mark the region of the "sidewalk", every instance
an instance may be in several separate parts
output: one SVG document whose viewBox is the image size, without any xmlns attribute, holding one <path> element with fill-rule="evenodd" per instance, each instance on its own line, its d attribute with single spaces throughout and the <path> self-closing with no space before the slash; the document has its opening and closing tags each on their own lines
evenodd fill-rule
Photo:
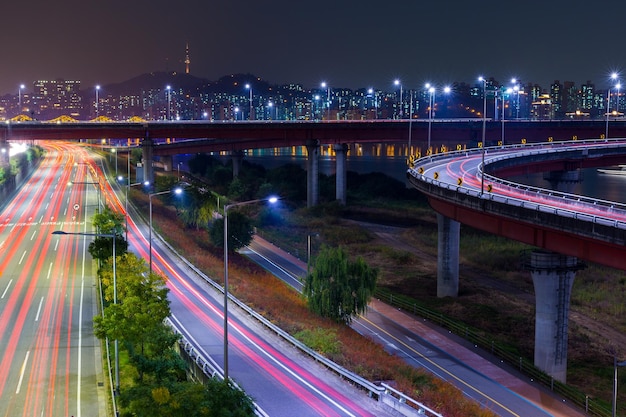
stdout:
<svg viewBox="0 0 626 417">
<path fill-rule="evenodd" d="M 426 324 L 415 317 L 407 314 L 378 300 L 372 300 L 369 305 L 369 310 L 384 316 L 423 338 L 445 352 L 478 371 L 536 405 L 540 408 L 552 414 L 556 417 L 566 417 L 585 416 L 585 414 L 561 401 L 545 388 L 531 382 L 523 380 L 523 375 L 514 375 L 491 361 L 467 348 L 455 339 L 461 339 L 443 330 L 437 330 L 433 326 Z"/>
</svg>

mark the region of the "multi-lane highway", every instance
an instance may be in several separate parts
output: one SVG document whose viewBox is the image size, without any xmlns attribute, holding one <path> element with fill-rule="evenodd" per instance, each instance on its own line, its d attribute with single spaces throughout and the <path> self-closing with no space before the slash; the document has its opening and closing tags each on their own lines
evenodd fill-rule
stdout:
<svg viewBox="0 0 626 417">
<path fill-rule="evenodd" d="M 84 150 L 75 144 L 48 145 L 48 152 L 39 169 L 0 214 L 0 348 L 3 352 L 0 367 L 0 416 L 104 416 L 112 379 L 107 367 L 102 371 L 100 342 L 93 337 L 93 316 L 98 314 L 97 304 L 96 267 L 87 251 L 92 236 L 69 235 L 61 236 L 51 235 L 56 229 L 71 233 L 94 233 L 91 219 L 100 200 L 121 211 L 123 206 L 109 185 L 104 184 L 102 170 Z M 231 306 L 229 337 L 229 375 L 257 402 L 260 415 L 293 416 L 296 409 L 299 416 L 383 416 L 390 415 L 378 403 L 279 339 Z M 223 361 L 223 295 L 206 284 L 203 279 L 171 253 L 155 238 L 153 242 L 153 269 L 167 276 L 173 321 L 201 353 L 213 359 L 219 371 Z M 129 223 L 130 249 L 148 260 L 148 227 L 134 211 Z"/>
<path fill-rule="evenodd" d="M 59 144 L 48 147 L 48 153 L 39 168 L 12 201 L 5 204 L 0 216 L 0 350 L 3 354 L 0 360 L 0 416 L 103 416 L 107 387 L 105 374 L 101 368 L 100 345 L 93 335 L 92 318 L 97 312 L 95 307 L 97 299 L 92 260 L 87 251 L 88 240 L 82 239 L 58 239 L 51 236 L 53 230 L 63 229 L 74 232 L 89 231 L 88 221 L 99 202 L 96 187 L 91 184 L 79 184 L 69 187 L 68 182 L 93 182 L 86 166 L 75 162 L 81 162 L 85 155 L 83 151 Z"/>
</svg>

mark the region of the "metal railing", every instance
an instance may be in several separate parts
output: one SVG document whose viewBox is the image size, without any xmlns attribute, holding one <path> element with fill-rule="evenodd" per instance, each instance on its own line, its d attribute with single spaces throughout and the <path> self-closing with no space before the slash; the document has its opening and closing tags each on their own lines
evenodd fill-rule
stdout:
<svg viewBox="0 0 626 417">
<path fill-rule="evenodd" d="M 611 417 L 610 405 L 600 399 L 595 399 L 575 388 L 556 380 L 538 368 L 529 360 L 512 352 L 504 346 L 495 342 L 493 338 L 484 335 L 479 331 L 468 326 L 441 313 L 422 306 L 413 299 L 379 288 L 375 292 L 374 296 L 392 306 L 397 307 L 413 315 L 420 317 L 448 330 L 487 352 L 499 358 L 540 384 L 562 397 L 564 402 L 568 401 L 577 407 L 584 410 L 591 416 L 604 417 Z"/>
</svg>

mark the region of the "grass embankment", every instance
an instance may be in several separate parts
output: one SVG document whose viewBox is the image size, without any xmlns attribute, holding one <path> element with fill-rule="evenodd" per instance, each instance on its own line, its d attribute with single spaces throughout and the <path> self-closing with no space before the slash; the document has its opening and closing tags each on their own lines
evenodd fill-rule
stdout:
<svg viewBox="0 0 626 417">
<path fill-rule="evenodd" d="M 229 288 L 232 293 L 285 330 L 301 338 L 339 364 L 373 381 L 386 381 L 412 397 L 438 410 L 447 416 L 480 417 L 494 416 L 492 412 L 480 408 L 477 404 L 466 399 L 458 389 L 404 363 L 402 359 L 388 354 L 380 345 L 360 335 L 348 327 L 324 320 L 309 312 L 301 296 L 285 284 L 242 256 L 229 257 Z M 223 266 L 222 249 L 213 247 L 208 241 L 207 231 L 186 230 L 181 234 L 182 227 L 174 211 L 153 200 L 153 223 L 164 236 L 194 264 L 218 282 L 223 279 Z M 325 241 L 325 230 L 330 230 L 342 236 L 341 240 L 352 241 L 356 235 L 363 245 L 372 238 L 367 231 L 347 230 L 339 226 L 342 221 L 325 218 L 318 220 L 314 217 L 306 216 L 307 227 L 298 227 L 299 222 L 285 220 L 285 224 L 294 228 L 292 236 L 302 236 L 306 245 L 306 235 L 311 230 L 318 230 Z M 144 212 L 148 209 L 148 197 L 136 191 L 131 193 L 135 203 Z M 337 222 L 338 226 L 327 229 L 322 227 L 325 221 Z M 317 224 L 319 228 L 310 229 Z"/>
<path fill-rule="evenodd" d="M 480 232 L 466 227 L 462 227 L 460 252 L 461 256 L 459 298 L 436 298 L 437 227 L 434 212 L 424 204 L 412 202 L 390 204 L 386 202 L 368 201 L 357 205 L 347 207 L 341 218 L 334 216 L 310 217 L 305 214 L 290 216 L 282 227 L 262 231 L 267 238 L 280 246 L 294 248 L 294 254 L 306 254 L 306 235 L 312 233 L 320 235 L 311 241 L 315 244 L 344 245 L 350 254 L 363 256 L 370 265 L 380 269 L 379 286 L 392 292 L 416 300 L 420 305 L 440 312 L 479 331 L 499 344 L 506 350 L 533 362 L 535 307 L 534 289 L 530 273 L 521 269 L 521 256 L 531 248 L 520 243 Z M 602 399 L 609 409 L 612 399 L 613 354 L 617 355 L 618 360 L 626 360 L 626 323 L 624 298 L 626 294 L 626 277 L 625 272 L 589 264 L 587 268 L 577 273 L 572 292 L 569 324 L 568 365 L 567 383 L 593 398 Z M 404 227 L 391 245 L 383 234 L 375 234 L 347 219 L 399 225 Z M 619 392 L 618 405 L 626 403 L 626 394 Z M 618 386 L 626 386 L 626 378 L 621 371 Z"/>
</svg>

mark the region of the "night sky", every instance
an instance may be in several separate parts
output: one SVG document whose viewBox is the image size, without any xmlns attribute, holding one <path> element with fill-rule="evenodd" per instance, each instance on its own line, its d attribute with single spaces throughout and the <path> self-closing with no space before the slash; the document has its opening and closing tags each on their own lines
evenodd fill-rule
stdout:
<svg viewBox="0 0 626 417">
<path fill-rule="evenodd" d="M 192 75 L 213 80 L 232 73 L 251 73 L 275 84 L 297 82 L 312 88 L 324 80 L 332 87 L 371 87 L 393 91 L 393 79 L 400 78 L 405 89 L 422 88 L 425 82 L 444 84 L 456 81 L 472 83 L 480 74 L 506 83 L 513 77 L 547 87 L 555 80 L 573 81 L 578 85 L 590 80 L 600 88 L 607 88 L 611 71 L 626 71 L 625 31 L 622 24 L 626 14 L 626 2 L 615 0 L 591 2 L 580 0 L 530 0 L 514 3 L 510 1 L 424 0 L 385 1 L 363 0 L 319 0 L 314 2 L 293 0 L 178 0 L 58 0 L 7 1 L 2 7 L 0 93 L 17 93 L 20 83 L 26 84 L 26 91 L 32 91 L 32 82 L 38 79 L 80 79 L 83 89 L 123 81 L 146 72 L 163 71 L 184 71 L 185 43 L 189 43 Z"/>
</svg>

